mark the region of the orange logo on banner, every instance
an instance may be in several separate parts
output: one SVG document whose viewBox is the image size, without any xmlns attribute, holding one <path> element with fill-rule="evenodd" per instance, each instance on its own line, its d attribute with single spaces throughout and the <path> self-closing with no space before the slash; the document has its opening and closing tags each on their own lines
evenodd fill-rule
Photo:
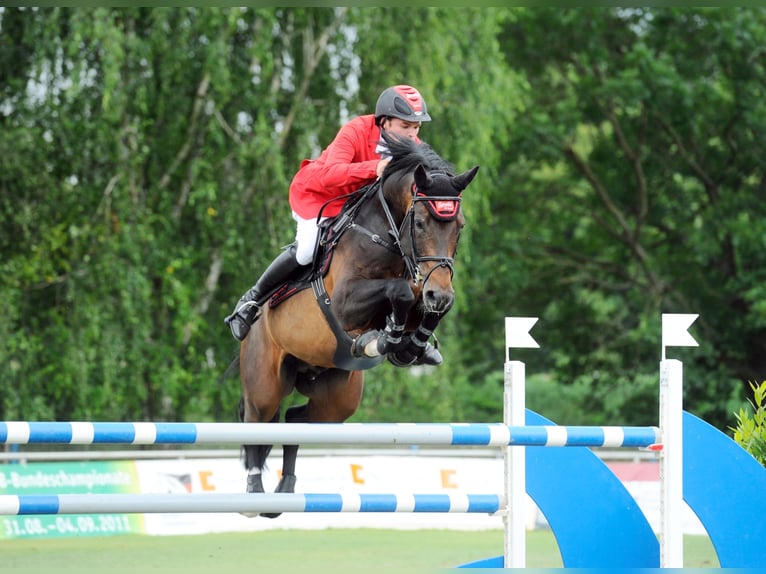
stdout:
<svg viewBox="0 0 766 574">
<path fill-rule="evenodd" d="M 458 488 L 457 483 L 452 482 L 452 479 L 456 473 L 456 471 L 452 469 L 441 469 L 441 478 L 442 488 Z"/>
<path fill-rule="evenodd" d="M 356 464 L 351 464 L 350 467 L 351 467 L 352 481 L 358 484 L 363 484 L 365 483 L 364 479 L 360 476 L 362 468 L 362 465 Z"/>
<path fill-rule="evenodd" d="M 210 479 L 213 474 L 213 471 L 199 471 L 199 475 L 201 487 L 203 491 L 214 491 L 216 490 L 215 486 Z"/>
</svg>

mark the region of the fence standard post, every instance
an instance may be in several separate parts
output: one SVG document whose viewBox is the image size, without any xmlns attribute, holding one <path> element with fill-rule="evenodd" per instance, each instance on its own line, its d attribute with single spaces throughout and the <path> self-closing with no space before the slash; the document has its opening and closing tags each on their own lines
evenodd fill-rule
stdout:
<svg viewBox="0 0 766 574">
<path fill-rule="evenodd" d="M 683 442 L 682 415 L 683 411 L 682 390 L 682 363 L 675 359 L 667 359 L 660 362 L 660 429 L 663 445 L 660 454 L 660 500 L 661 526 L 659 535 L 660 541 L 660 564 L 662 568 L 684 568 L 683 544 L 683 523 L 682 518 L 683 496 Z"/>
<path fill-rule="evenodd" d="M 504 488 L 507 507 L 504 516 L 504 567 L 509 568 L 525 568 L 526 561 L 526 446 L 505 446 L 504 451 Z M 506 351 L 504 370 L 504 424 L 511 426 L 526 426 L 525 387 L 525 363 L 518 361 L 510 361 L 509 348 L 539 348 L 537 342 L 529 335 L 529 331 L 538 318 L 505 317 Z"/>
<path fill-rule="evenodd" d="M 526 446 L 505 446 L 504 451 L 505 495 L 508 507 L 504 517 L 505 527 L 504 564 L 505 568 L 524 568 L 526 564 L 526 526 L 525 522 L 526 506 Z M 504 394 L 504 424 L 511 426 L 525 426 L 525 363 L 518 361 L 507 361 L 505 365 Z"/>
<path fill-rule="evenodd" d="M 665 568 L 684 568 L 682 511 L 683 507 L 683 370 L 682 363 L 675 359 L 666 359 L 666 347 L 698 346 L 697 341 L 688 333 L 688 329 L 697 318 L 698 314 L 662 314 L 662 344 L 661 348 L 659 413 L 662 448 L 660 452 L 660 506 L 661 514 L 660 543 L 660 567 Z"/>
</svg>

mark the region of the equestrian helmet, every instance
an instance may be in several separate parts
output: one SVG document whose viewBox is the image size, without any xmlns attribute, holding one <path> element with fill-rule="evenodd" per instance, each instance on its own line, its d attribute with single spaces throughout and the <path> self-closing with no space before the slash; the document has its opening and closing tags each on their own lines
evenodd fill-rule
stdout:
<svg viewBox="0 0 766 574">
<path fill-rule="evenodd" d="M 408 85 L 397 85 L 388 88 L 382 92 L 378 99 L 376 106 L 375 113 L 376 122 L 379 124 L 384 117 L 395 117 L 406 121 L 415 122 L 426 122 L 431 120 L 427 110 L 426 103 L 417 89 Z"/>
</svg>

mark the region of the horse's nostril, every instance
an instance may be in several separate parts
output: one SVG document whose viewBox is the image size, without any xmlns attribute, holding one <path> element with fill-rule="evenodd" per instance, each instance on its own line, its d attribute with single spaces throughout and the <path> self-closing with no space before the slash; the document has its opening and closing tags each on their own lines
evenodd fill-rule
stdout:
<svg viewBox="0 0 766 574">
<path fill-rule="evenodd" d="M 433 290 L 429 290 L 424 293 L 424 301 L 428 309 L 432 311 L 441 313 L 447 310 L 451 307 L 454 298 L 452 294 L 445 292 L 438 292 Z"/>
</svg>

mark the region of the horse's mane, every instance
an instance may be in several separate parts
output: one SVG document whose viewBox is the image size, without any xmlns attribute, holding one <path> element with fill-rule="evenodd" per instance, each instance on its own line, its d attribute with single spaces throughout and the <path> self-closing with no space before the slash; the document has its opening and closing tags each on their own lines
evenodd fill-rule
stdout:
<svg viewBox="0 0 766 574">
<path fill-rule="evenodd" d="M 381 137 L 387 146 L 392 157 L 391 161 L 386 168 L 384 174 L 384 179 L 396 173 L 412 173 L 418 165 L 423 165 L 428 171 L 442 171 L 447 173 L 451 176 L 455 176 L 455 169 L 453 165 L 442 158 L 432 149 L 430 145 L 422 141 L 418 143 L 410 138 L 401 138 L 381 130 Z"/>
</svg>

